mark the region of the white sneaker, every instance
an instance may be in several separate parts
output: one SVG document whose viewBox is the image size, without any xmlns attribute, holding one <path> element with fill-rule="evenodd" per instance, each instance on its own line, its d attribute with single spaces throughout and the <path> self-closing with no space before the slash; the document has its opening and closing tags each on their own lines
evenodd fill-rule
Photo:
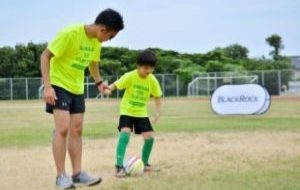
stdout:
<svg viewBox="0 0 300 190">
<path fill-rule="evenodd" d="M 88 186 L 91 186 L 99 184 L 102 180 L 100 177 L 93 177 L 87 174 L 88 173 L 81 171 L 83 172 L 81 172 L 75 176 L 72 176 L 73 182 L 75 183 L 79 183 L 84 184 Z"/>
<path fill-rule="evenodd" d="M 60 189 L 75 189 L 75 187 L 73 183 L 72 179 L 65 174 L 63 174 L 59 176 L 56 179 L 56 186 Z"/>
</svg>

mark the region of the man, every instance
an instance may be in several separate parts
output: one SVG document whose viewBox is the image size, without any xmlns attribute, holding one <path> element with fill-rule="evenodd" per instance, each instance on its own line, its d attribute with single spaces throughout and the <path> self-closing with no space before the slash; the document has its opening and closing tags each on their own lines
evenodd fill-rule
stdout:
<svg viewBox="0 0 300 190">
<path fill-rule="evenodd" d="M 83 119 L 85 110 L 84 93 L 84 70 L 88 67 L 98 89 L 102 93 L 106 87 L 102 82 L 99 72 L 98 65 L 100 58 L 100 51 L 101 43 L 110 40 L 115 36 L 124 28 L 123 19 L 121 15 L 116 11 L 111 9 L 106 9 L 99 14 L 93 24 L 80 24 L 68 26 L 62 29 L 41 55 L 41 70 L 44 83 L 44 100 L 46 103 L 46 111 L 54 115 L 55 131 L 53 135 L 53 140 L 52 149 L 57 171 L 56 184 L 57 188 L 66 189 L 75 188 L 74 183 L 82 183 L 89 186 L 98 184 L 103 180 L 99 177 L 93 177 L 84 172 L 81 167 L 82 157 L 82 139 Z M 65 161 L 67 148 L 71 159 L 73 173 L 72 178 L 67 175 L 65 169 Z"/>
</svg>

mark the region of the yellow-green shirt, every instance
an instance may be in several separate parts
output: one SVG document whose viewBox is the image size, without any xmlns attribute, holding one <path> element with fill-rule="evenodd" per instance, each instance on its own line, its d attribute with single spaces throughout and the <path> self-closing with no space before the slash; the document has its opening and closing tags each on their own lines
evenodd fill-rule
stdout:
<svg viewBox="0 0 300 190">
<path fill-rule="evenodd" d="M 84 94 L 84 72 L 91 62 L 99 62 L 100 58 L 100 49 L 101 43 L 95 38 L 89 38 L 86 34 L 83 24 L 77 24 L 75 25 L 71 25 L 66 27 L 60 31 L 52 42 L 47 47 L 54 55 L 50 62 L 50 80 L 51 84 L 61 87 L 70 92 L 74 94 Z"/>
<path fill-rule="evenodd" d="M 119 90 L 126 89 L 122 99 L 120 107 L 120 115 L 126 115 L 136 117 L 148 117 L 147 110 L 147 105 L 149 101 L 150 96 L 156 97 L 160 97 L 162 94 L 161 89 L 159 83 L 153 74 L 148 75 L 147 78 L 140 77 L 137 70 L 133 70 L 133 71 L 126 73 L 118 80 L 114 83 Z"/>
</svg>

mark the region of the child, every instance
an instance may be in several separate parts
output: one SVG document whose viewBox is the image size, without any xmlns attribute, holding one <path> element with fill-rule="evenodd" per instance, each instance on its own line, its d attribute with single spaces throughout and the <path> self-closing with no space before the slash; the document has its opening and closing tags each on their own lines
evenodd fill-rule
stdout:
<svg viewBox="0 0 300 190">
<path fill-rule="evenodd" d="M 144 144 L 142 150 L 142 160 L 145 167 L 145 171 L 151 171 L 152 168 L 148 161 L 150 156 L 154 140 L 154 132 L 147 113 L 147 105 L 151 96 L 153 96 L 155 100 L 156 112 L 154 123 L 158 121 L 160 115 L 161 103 L 161 96 L 162 94 L 160 86 L 156 78 L 152 73 L 154 70 L 157 60 L 155 54 L 149 50 L 145 50 L 140 52 L 137 58 L 137 69 L 125 74 L 118 80 L 112 84 L 103 92 L 107 95 L 110 95 L 112 90 L 119 89 L 119 90 L 126 89 L 122 99 L 120 107 L 120 116 L 118 128 L 120 132 L 119 139 L 116 151 L 116 177 L 124 177 L 126 174 L 123 165 L 124 156 L 130 138 L 130 134 L 133 130 L 137 134 L 142 134 L 144 140 Z"/>
</svg>

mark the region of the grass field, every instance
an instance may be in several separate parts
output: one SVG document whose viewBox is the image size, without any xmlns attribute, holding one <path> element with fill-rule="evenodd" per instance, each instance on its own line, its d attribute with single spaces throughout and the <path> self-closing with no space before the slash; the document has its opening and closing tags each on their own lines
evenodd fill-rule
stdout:
<svg viewBox="0 0 300 190">
<path fill-rule="evenodd" d="M 164 99 L 163 112 L 160 123 L 154 126 L 157 132 L 155 148 L 151 159 L 153 163 L 161 168 L 162 172 L 139 177 L 133 177 L 119 180 L 113 177 L 114 154 L 117 134 L 116 128 L 118 121 L 118 101 L 112 100 L 87 100 L 87 111 L 85 115 L 85 132 L 84 168 L 92 173 L 103 176 L 104 182 L 99 187 L 81 189 L 133 190 L 138 189 L 153 190 L 183 189 L 192 190 L 248 190 L 252 189 L 267 190 L 300 190 L 300 98 L 279 98 L 275 97 L 268 113 L 261 116 L 242 116 L 221 117 L 212 113 L 208 99 L 190 99 L 180 98 Z M 0 189 L 54 189 L 54 181 L 55 171 L 50 148 L 53 125 L 52 116 L 44 112 L 44 106 L 42 101 L 1 101 L 0 106 Z M 140 137 L 135 136 L 129 146 L 128 154 L 139 154 L 142 143 Z M 70 164 L 68 159 L 68 171 L 70 171 Z M 153 110 L 153 105 L 148 109 Z"/>
</svg>

